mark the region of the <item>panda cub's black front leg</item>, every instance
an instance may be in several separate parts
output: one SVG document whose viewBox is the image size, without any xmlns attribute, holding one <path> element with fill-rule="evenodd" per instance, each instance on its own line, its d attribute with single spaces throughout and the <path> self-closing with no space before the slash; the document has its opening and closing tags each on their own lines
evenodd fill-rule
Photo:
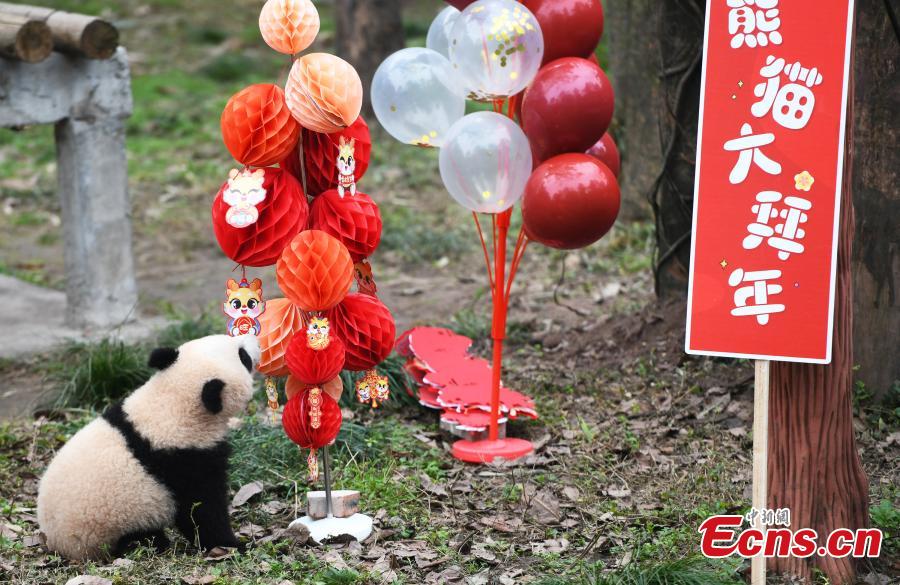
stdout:
<svg viewBox="0 0 900 585">
<path fill-rule="evenodd" d="M 198 501 L 187 503 L 180 508 L 176 524 L 179 530 L 189 541 L 198 543 L 200 549 L 207 550 L 218 547 L 242 548 L 231 527 L 228 514 L 227 502 L 224 497 L 214 497 Z"/>
</svg>

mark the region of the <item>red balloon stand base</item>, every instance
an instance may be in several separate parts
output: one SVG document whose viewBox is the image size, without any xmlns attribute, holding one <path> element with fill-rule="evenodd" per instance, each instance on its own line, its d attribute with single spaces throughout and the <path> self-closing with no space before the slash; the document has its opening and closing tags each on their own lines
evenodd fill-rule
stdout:
<svg viewBox="0 0 900 585">
<path fill-rule="evenodd" d="M 533 452 L 534 448 L 529 440 L 514 438 L 505 438 L 493 440 L 488 439 L 477 441 L 460 440 L 453 443 L 451 452 L 452 456 L 464 462 L 481 464 L 490 463 L 498 459 L 509 461 L 516 460 Z"/>
</svg>

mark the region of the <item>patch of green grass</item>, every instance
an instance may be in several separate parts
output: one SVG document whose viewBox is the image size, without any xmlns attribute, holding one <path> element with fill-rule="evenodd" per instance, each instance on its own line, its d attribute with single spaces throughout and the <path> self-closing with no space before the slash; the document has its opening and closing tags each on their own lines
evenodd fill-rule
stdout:
<svg viewBox="0 0 900 585">
<path fill-rule="evenodd" d="M 679 560 L 632 563 L 623 568 L 605 573 L 602 565 L 596 564 L 585 567 L 579 579 L 566 581 L 551 579 L 538 582 L 544 585 L 559 583 L 580 583 L 584 585 L 741 585 L 745 582 L 738 573 L 739 563 L 734 561 L 722 562 L 712 561 L 701 556 L 692 556 Z"/>
<path fill-rule="evenodd" d="M 452 259 L 457 258 L 473 248 L 475 238 L 469 233 L 464 233 L 462 225 L 445 223 L 437 216 L 423 214 L 405 205 L 398 205 L 388 202 L 380 203 L 383 226 L 382 237 L 380 245 L 382 249 L 395 252 L 405 261 L 411 263 L 433 263 L 446 257 Z"/>
<path fill-rule="evenodd" d="M 60 407 L 83 407 L 101 409 L 111 403 L 123 398 L 147 381 L 152 373 L 147 364 L 147 354 L 143 347 L 130 345 L 118 340 L 105 339 L 97 343 L 84 343 L 72 344 L 62 352 L 64 358 L 50 366 L 50 377 L 60 383 L 62 389 L 55 404 Z"/>
</svg>

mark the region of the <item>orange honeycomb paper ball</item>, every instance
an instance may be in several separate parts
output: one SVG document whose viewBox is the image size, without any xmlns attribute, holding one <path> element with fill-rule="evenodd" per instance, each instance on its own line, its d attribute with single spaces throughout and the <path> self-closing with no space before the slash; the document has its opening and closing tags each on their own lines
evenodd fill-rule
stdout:
<svg viewBox="0 0 900 585">
<path fill-rule="evenodd" d="M 338 306 L 328 312 L 327 316 L 332 327 L 332 333 L 344 341 L 346 352 L 345 369 L 353 371 L 362 371 L 372 369 L 389 356 L 393 348 L 396 332 L 394 319 L 386 306 L 375 297 L 358 293 L 349 294 Z"/>
<path fill-rule="evenodd" d="M 270 47 L 279 52 L 291 55 L 297 54 L 310 46 L 318 33 L 320 28 L 320 18 L 312 0 L 268 0 L 262 8 L 259 19 L 259 27 L 263 38 Z"/>
<path fill-rule="evenodd" d="M 311 53 L 296 60 L 291 68 L 285 91 L 287 105 L 294 117 L 303 127 L 316 132 L 333 133 L 351 125 L 358 117 L 362 106 L 363 90 L 361 81 L 357 72 L 350 64 L 336 56 L 324 53 Z"/>
<path fill-rule="evenodd" d="M 280 287 L 287 297 L 303 310 L 311 312 L 328 310 L 339 302 L 348 294 L 353 278 L 353 264 L 349 251 L 340 241 L 320 230 L 307 230 L 297 235 L 284 249 L 276 267 L 276 276 Z"/>
<path fill-rule="evenodd" d="M 290 343 L 296 333 L 304 331 L 303 317 L 301 311 L 287 299 L 283 298 L 267 300 L 265 310 L 259 317 L 261 328 L 258 338 L 261 350 L 261 355 L 257 369 L 266 376 L 278 377 L 289 375 L 289 370 L 285 361 L 285 354 Z"/>
<path fill-rule="evenodd" d="M 285 158 L 297 145 L 300 135 L 300 126 L 291 114 L 287 106 L 284 93 L 280 87 L 270 84 L 256 84 L 247 87 L 231 97 L 222 113 L 220 122 L 223 140 L 229 151 L 236 160 L 244 165 L 258 167 L 270 166 Z"/>
</svg>

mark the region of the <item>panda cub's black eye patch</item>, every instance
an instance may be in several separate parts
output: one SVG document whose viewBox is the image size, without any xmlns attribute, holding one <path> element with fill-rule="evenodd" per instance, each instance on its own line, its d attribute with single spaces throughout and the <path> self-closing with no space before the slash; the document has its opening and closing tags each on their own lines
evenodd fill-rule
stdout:
<svg viewBox="0 0 900 585">
<path fill-rule="evenodd" d="M 253 363 L 251 358 L 247 352 L 244 348 L 239 348 L 239 357 L 242 363 L 248 372 L 248 373 L 252 373 Z"/>
<path fill-rule="evenodd" d="M 179 353 L 177 348 L 163 347 L 154 349 L 151 353 L 148 362 L 148 367 L 159 370 L 164 370 L 173 364 L 177 360 Z"/>
<path fill-rule="evenodd" d="M 204 406 L 208 411 L 214 414 L 221 412 L 223 407 L 222 400 L 222 394 L 225 384 L 222 380 L 216 379 L 212 379 L 204 384 L 201 394 L 201 399 Z"/>
</svg>

